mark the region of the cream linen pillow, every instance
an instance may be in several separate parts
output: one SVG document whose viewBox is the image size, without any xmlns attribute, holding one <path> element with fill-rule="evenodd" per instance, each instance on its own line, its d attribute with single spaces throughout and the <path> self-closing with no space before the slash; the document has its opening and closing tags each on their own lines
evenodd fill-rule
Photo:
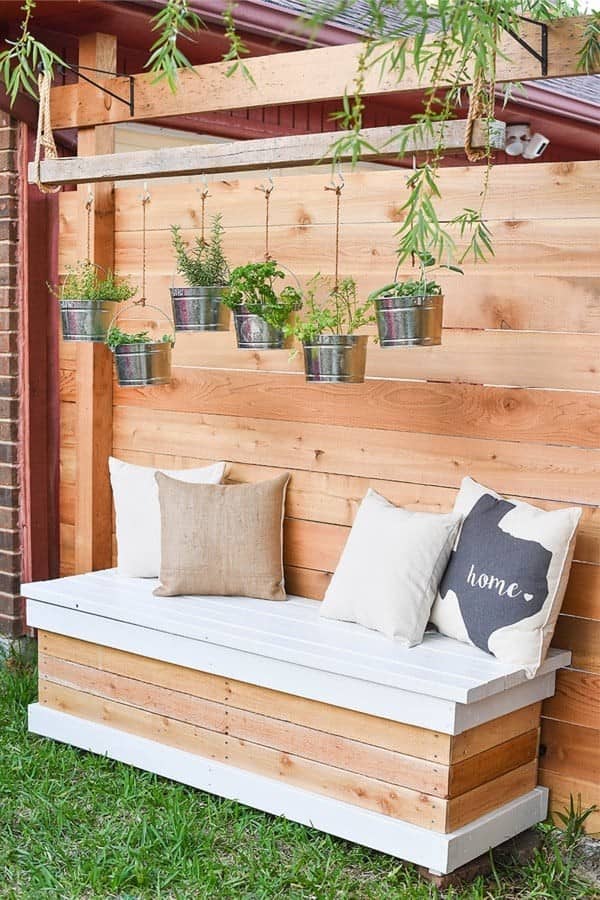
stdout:
<svg viewBox="0 0 600 900">
<path fill-rule="evenodd" d="M 184 482 L 195 483 L 220 483 L 226 471 L 226 463 L 220 462 L 202 468 L 175 470 L 160 469 L 132 464 L 110 457 L 109 467 L 116 517 L 117 563 L 119 574 L 131 577 L 158 577 L 160 569 L 160 513 L 158 491 L 155 479 L 156 472 L 161 471 Z"/>
<path fill-rule="evenodd" d="M 286 473 L 274 479 L 253 484 L 219 485 L 185 484 L 157 472 L 161 517 L 162 544 L 161 585 L 154 593 L 158 596 L 193 595 L 242 596 L 274 600 L 285 600 L 283 561 L 283 520 L 286 490 L 290 475 Z"/>
<path fill-rule="evenodd" d="M 574 550 L 576 531 L 582 510 L 576 507 L 547 511 L 519 500 L 505 498 L 469 478 L 464 478 L 453 509 L 464 518 L 432 611 L 431 620 L 443 634 L 475 645 L 495 655 L 499 660 L 522 667 L 529 677 L 533 677 L 546 656 L 563 600 Z"/>
<path fill-rule="evenodd" d="M 327 618 L 353 622 L 381 632 L 407 646 L 414 646 L 422 641 L 433 601 L 455 539 L 460 520 L 457 515 L 413 512 L 395 506 L 373 490 L 369 490 L 358 511 L 340 561 L 328 588 L 320 610 L 321 615 Z"/>
</svg>

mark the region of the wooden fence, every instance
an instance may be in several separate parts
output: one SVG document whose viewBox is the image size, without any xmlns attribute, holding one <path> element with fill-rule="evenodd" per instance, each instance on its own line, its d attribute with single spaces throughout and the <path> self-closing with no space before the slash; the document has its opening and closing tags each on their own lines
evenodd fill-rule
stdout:
<svg viewBox="0 0 600 900">
<path fill-rule="evenodd" d="M 286 567 L 290 591 L 321 598 L 346 540 L 357 505 L 370 484 L 398 505 L 434 511 L 449 510 L 462 477 L 468 474 L 499 491 L 528 499 L 548 509 L 571 503 L 584 506 L 571 580 L 554 643 L 573 651 L 573 667 L 559 674 L 557 696 L 545 704 L 541 782 L 551 787 L 555 809 L 564 806 L 572 792 L 584 807 L 599 802 L 600 771 L 600 299 L 599 212 L 600 162 L 495 167 L 487 209 L 497 254 L 489 265 L 465 266 L 465 276 L 443 275 L 446 303 L 443 347 L 430 349 L 386 350 L 370 345 L 366 384 L 354 386 L 305 385 L 299 356 L 290 361 L 288 351 L 258 353 L 235 350 L 234 333 L 178 336 L 173 384 L 152 389 L 113 389 L 113 453 L 128 461 L 176 468 L 226 458 L 234 480 L 259 480 L 285 468 L 293 472 L 286 521 Z M 363 292 L 391 280 L 394 266 L 394 234 L 402 217 L 406 172 L 386 169 L 347 175 L 342 201 L 342 272 L 355 275 Z M 304 281 L 317 271 L 332 273 L 335 203 L 320 174 L 277 178 L 272 200 L 271 251 Z M 189 183 L 152 187 L 148 216 L 148 299 L 168 311 L 168 289 L 174 268 L 168 225 L 179 222 L 190 236 L 199 223 L 199 195 Z M 77 499 L 77 393 L 84 389 L 85 372 L 76 373 L 76 348 L 61 343 L 61 573 L 74 572 Z M 252 178 L 211 183 L 208 213 L 223 212 L 227 248 L 235 265 L 263 254 L 263 202 Z M 140 189 L 116 189 L 115 265 L 139 282 L 141 254 Z M 478 206 L 480 170 L 444 169 L 442 214 L 450 218 L 463 206 Z M 82 192 L 61 195 L 61 270 L 82 251 Z M 600 813 L 593 814 L 589 831 L 600 831 Z"/>
</svg>

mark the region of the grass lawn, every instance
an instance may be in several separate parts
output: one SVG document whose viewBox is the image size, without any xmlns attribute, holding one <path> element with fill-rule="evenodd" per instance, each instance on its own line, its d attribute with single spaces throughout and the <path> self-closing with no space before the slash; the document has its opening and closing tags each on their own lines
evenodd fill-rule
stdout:
<svg viewBox="0 0 600 900">
<path fill-rule="evenodd" d="M 36 697 L 35 668 L 31 652 L 0 660 L 0 898 L 42 900 L 46 898 L 119 898 L 125 900 L 148 898 L 228 898 L 239 900 L 269 898 L 332 900 L 338 898 L 406 898 L 420 900 L 441 896 L 436 889 L 419 878 L 414 868 L 385 856 L 131 768 L 27 733 L 25 708 Z M 526 900 L 573 900 L 600 895 L 576 873 L 578 841 L 567 842 L 549 826 L 543 826 L 544 844 L 530 864 L 519 869 L 502 869 L 487 880 L 480 879 L 467 888 L 449 890 L 445 896 L 454 900 Z"/>
</svg>

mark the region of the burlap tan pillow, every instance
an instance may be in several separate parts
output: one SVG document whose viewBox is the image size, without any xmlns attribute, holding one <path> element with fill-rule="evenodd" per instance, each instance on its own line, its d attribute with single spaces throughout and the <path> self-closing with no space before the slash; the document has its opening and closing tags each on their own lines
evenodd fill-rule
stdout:
<svg viewBox="0 0 600 900">
<path fill-rule="evenodd" d="M 243 596 L 273 600 L 285 600 L 282 543 L 282 530 L 286 489 L 290 475 L 286 473 L 274 479 L 254 484 L 218 485 L 182 483 L 159 472 L 156 476 L 161 512 L 161 585 L 154 592 L 157 596 L 194 595 Z"/>
</svg>

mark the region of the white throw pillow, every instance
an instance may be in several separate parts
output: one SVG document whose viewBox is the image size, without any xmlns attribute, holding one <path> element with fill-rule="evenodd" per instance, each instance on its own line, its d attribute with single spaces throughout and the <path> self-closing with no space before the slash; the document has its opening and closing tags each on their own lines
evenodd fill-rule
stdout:
<svg viewBox="0 0 600 900">
<path fill-rule="evenodd" d="M 413 646 L 421 642 L 441 576 L 445 569 L 461 519 L 453 513 L 443 515 L 409 511 L 395 506 L 373 490 L 369 490 L 361 504 L 339 563 L 330 583 L 320 610 L 321 615 L 327 618 L 353 622 L 381 632 L 407 646 Z"/>
<path fill-rule="evenodd" d="M 464 518 L 433 608 L 431 620 L 443 634 L 474 645 L 493 654 L 502 661 L 522 667 L 529 677 L 533 677 L 546 656 L 563 600 L 573 554 L 577 526 L 581 515 L 581 508 L 570 508 L 547 511 L 515 499 L 508 500 L 469 478 L 464 478 L 453 509 Z"/>
<path fill-rule="evenodd" d="M 119 573 L 131 577 L 159 577 L 161 556 L 160 510 L 158 488 L 155 477 L 157 471 L 184 482 L 216 484 L 221 482 L 226 470 L 226 463 L 220 462 L 201 468 L 176 470 L 160 469 L 132 464 L 110 457 L 109 468 L 116 516 L 117 562 Z"/>
</svg>

